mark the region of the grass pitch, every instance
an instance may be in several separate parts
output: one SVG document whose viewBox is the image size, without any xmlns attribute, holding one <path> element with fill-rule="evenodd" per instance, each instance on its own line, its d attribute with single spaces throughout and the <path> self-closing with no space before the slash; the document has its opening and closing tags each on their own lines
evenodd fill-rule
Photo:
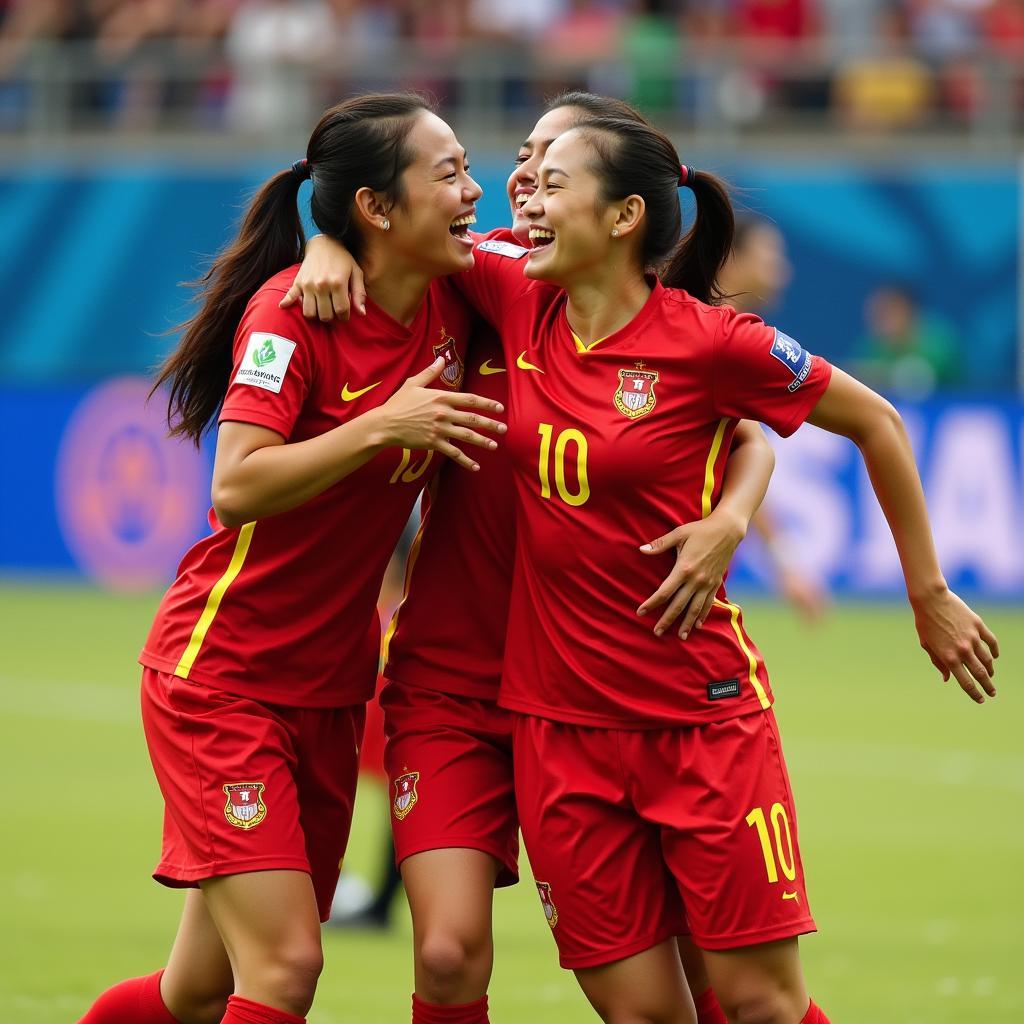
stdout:
<svg viewBox="0 0 1024 1024">
<path fill-rule="evenodd" d="M 1019 608 L 992 609 L 986 617 L 1003 642 L 996 702 L 975 708 L 953 684 L 943 685 L 916 644 L 909 611 L 901 607 L 838 607 L 822 627 L 808 631 L 785 608 L 750 603 L 745 618 L 772 671 L 799 813 L 802 851 L 819 932 L 802 943 L 811 992 L 836 1024 L 1017 1024 L 1024 1020 L 1024 787 L 1022 615 Z M 0 617 L 4 624 L 0 695 L 3 819 L 0 878 L 5 938 L 0 964 L 0 1021 L 16 1024 L 66 1024 L 77 1019 L 97 992 L 119 978 L 152 971 L 165 962 L 181 899 L 147 877 L 159 846 L 161 802 L 151 774 L 138 719 L 136 656 L 157 599 L 116 597 L 88 589 L 0 586 Z M 566 1024 L 595 1020 L 569 974 L 561 971 L 532 884 L 496 894 L 497 965 L 490 992 L 495 1024 Z M 407 1021 L 411 987 L 410 928 L 403 904 L 388 935 L 327 932 L 327 963 L 310 1024 L 370 1024 Z M 361 793 L 348 865 L 371 875 L 384 808 L 383 792 L 369 785 Z"/>
</svg>

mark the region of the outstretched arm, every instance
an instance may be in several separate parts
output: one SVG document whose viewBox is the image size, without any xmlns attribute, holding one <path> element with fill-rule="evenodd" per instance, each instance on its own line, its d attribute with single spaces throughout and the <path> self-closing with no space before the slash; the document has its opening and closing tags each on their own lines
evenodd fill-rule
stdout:
<svg viewBox="0 0 1024 1024">
<path fill-rule="evenodd" d="M 676 565 L 661 586 L 636 611 L 641 617 L 656 609 L 667 606 L 653 629 L 658 636 L 667 631 L 679 616 L 684 615 L 677 632 L 684 641 L 692 628 L 701 626 L 706 619 L 737 547 L 745 536 L 751 519 L 764 499 L 775 463 L 774 453 L 758 424 L 744 420 L 738 424 L 726 466 L 719 503 L 705 518 L 682 526 L 640 547 L 646 555 L 659 555 L 676 548 Z"/>
<path fill-rule="evenodd" d="M 949 589 L 939 566 L 922 488 L 910 443 L 900 415 L 889 402 L 835 367 L 827 388 L 808 418 L 808 422 L 852 440 L 860 449 L 877 499 L 894 537 L 921 645 L 946 681 L 952 674 L 965 692 L 978 703 L 984 703 L 984 693 L 995 697 L 993 658 L 998 657 L 998 641 L 980 618 Z"/>
</svg>

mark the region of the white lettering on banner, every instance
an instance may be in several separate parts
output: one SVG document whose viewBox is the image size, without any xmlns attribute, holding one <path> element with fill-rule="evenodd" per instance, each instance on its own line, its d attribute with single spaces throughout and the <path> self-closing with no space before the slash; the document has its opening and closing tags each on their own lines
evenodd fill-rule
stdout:
<svg viewBox="0 0 1024 1024">
<path fill-rule="evenodd" d="M 1024 581 L 1021 553 L 1021 503 L 1011 441 L 1004 416 L 982 409 L 953 409 L 937 422 L 932 443 L 927 491 L 941 565 L 949 578 L 968 571 L 980 586 L 1003 592 L 1019 587 Z"/>
<path fill-rule="evenodd" d="M 848 440 L 805 424 L 787 440 L 769 434 L 775 448 L 777 459 L 767 503 L 778 518 L 794 561 L 798 566 L 823 578 L 844 572 L 849 555 L 852 532 L 852 508 L 848 495 L 838 478 L 856 451 Z"/>
<path fill-rule="evenodd" d="M 909 406 L 901 409 L 922 474 L 925 494 L 942 568 L 953 589 L 980 590 L 1001 596 L 1024 595 L 1024 422 L 1004 407 L 960 404 L 937 408 Z M 777 455 L 776 469 L 766 503 L 774 513 L 795 563 L 845 593 L 901 595 L 904 585 L 895 546 L 856 448 L 847 440 L 805 425 L 791 439 L 781 440 L 770 434 Z M 741 556 L 745 569 L 771 587 L 775 575 L 755 545 Z"/>
<path fill-rule="evenodd" d="M 890 589 L 899 591 L 905 588 L 902 570 L 890 529 L 876 497 L 862 457 L 855 450 L 854 455 L 857 464 L 856 481 L 857 518 L 858 524 L 856 549 L 849 566 L 850 579 L 855 586 L 868 590 Z M 924 475 L 926 423 L 919 410 L 901 407 L 900 411 L 922 476 Z"/>
</svg>

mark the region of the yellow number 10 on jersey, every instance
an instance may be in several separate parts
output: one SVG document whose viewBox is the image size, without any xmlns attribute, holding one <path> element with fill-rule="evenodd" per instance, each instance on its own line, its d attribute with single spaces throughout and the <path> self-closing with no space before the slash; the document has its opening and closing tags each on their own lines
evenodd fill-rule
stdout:
<svg viewBox="0 0 1024 1024">
<path fill-rule="evenodd" d="M 587 469 L 588 443 L 585 436 L 577 429 L 569 428 L 559 432 L 554 442 L 554 471 L 555 485 L 559 498 L 568 505 L 575 507 L 582 506 L 590 497 Z M 540 436 L 539 459 L 539 475 L 542 499 L 550 499 L 552 495 L 550 482 L 549 467 L 554 429 L 551 424 L 541 423 L 538 430 Z M 565 471 L 566 449 L 570 443 L 575 444 L 578 489 L 575 493 L 568 488 Z"/>
</svg>

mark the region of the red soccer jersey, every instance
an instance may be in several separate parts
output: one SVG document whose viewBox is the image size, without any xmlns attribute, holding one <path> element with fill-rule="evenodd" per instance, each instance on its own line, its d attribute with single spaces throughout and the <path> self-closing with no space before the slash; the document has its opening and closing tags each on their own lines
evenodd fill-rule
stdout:
<svg viewBox="0 0 1024 1024">
<path fill-rule="evenodd" d="M 385 568 L 419 493 L 445 460 L 434 453 L 388 448 L 322 494 L 295 509 L 234 529 L 223 528 L 210 513 L 213 531 L 185 554 L 176 579 L 164 598 L 140 658 L 144 665 L 269 703 L 314 707 L 344 706 L 371 698 L 378 669 L 380 632 L 376 603 Z M 220 418 L 268 427 L 293 443 L 317 436 L 385 402 L 408 379 L 443 354 L 449 363 L 435 387 L 459 390 L 463 384 L 465 347 L 473 317 L 448 280 L 434 282 L 411 326 L 402 326 L 368 300 L 366 316 L 327 326 L 304 318 L 297 306 L 283 311 L 277 305 L 298 271 L 295 266 L 273 277 L 252 298 L 236 332 L 232 375 Z"/>
<path fill-rule="evenodd" d="M 659 586 L 673 559 L 644 556 L 637 546 L 680 523 L 705 517 L 716 504 L 737 419 L 760 419 L 785 436 L 793 432 L 812 410 L 830 380 L 830 366 L 754 316 L 698 302 L 684 292 L 655 286 L 647 303 L 629 325 L 588 349 L 573 335 L 566 318 L 564 292 L 524 278 L 520 247 L 485 243 L 476 249 L 477 266 L 457 281 L 487 318 L 501 325 L 509 373 L 509 433 L 505 442 L 512 462 L 517 495 L 518 539 L 501 703 L 512 710 L 593 727 L 633 727 L 713 721 L 771 706 L 771 691 L 763 660 L 744 630 L 740 610 L 721 593 L 706 624 L 683 642 L 674 634 L 654 636 L 651 619 L 637 618 L 636 607 Z"/>
<path fill-rule="evenodd" d="M 502 668 L 513 567 L 515 531 L 514 490 L 504 438 L 499 438 L 498 450 L 472 449 L 472 455 L 482 468 L 474 474 L 454 465 L 445 467 L 425 493 L 422 524 L 410 554 L 405 597 L 390 626 L 385 644 L 386 676 L 406 684 L 484 700 L 497 700 Z M 508 375 L 499 341 L 490 326 L 480 324 L 473 330 L 464 390 L 507 404 Z M 509 229 L 502 229 L 477 238 L 514 241 Z"/>
</svg>

